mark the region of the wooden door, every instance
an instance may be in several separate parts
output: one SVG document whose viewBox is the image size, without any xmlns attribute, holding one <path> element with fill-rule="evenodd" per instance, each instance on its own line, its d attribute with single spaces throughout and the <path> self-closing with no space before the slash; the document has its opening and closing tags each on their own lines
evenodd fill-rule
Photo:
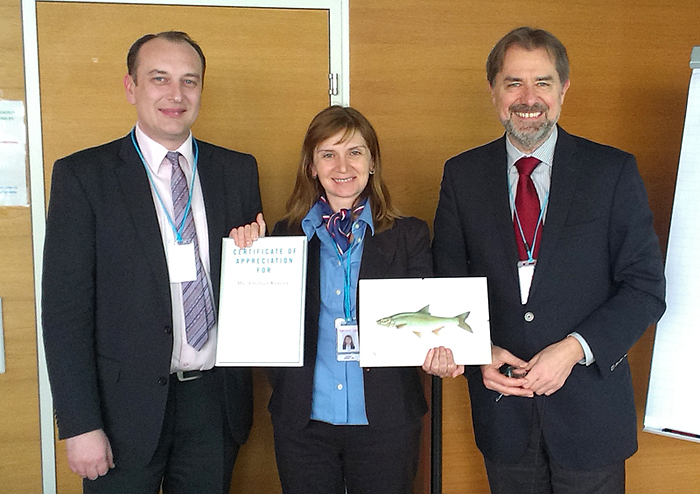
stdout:
<svg viewBox="0 0 700 494">
<path fill-rule="evenodd" d="M 293 184 L 303 134 L 313 115 L 328 105 L 329 40 L 328 11 L 219 7 L 207 7 L 48 2 L 38 2 L 37 9 L 44 162 L 47 196 L 52 166 L 56 158 L 124 136 L 135 123 L 135 112 L 125 99 L 122 80 L 126 70 L 126 54 L 132 42 L 144 34 L 173 29 L 186 31 L 201 45 L 207 58 L 207 65 L 201 111 L 193 132 L 197 138 L 255 155 L 259 163 L 261 191 L 266 218 L 270 226 L 283 215 L 285 203 Z M 270 391 L 263 374 L 255 372 L 255 419 L 251 437 L 240 453 L 235 467 L 232 493 L 280 493 L 274 460 L 271 425 L 266 407 Z M 81 492 L 79 478 L 68 470 L 63 443 L 57 445 L 57 490 L 62 494 Z"/>
<path fill-rule="evenodd" d="M 34 311 L 31 222 L 29 208 L 20 206 L 0 206 L 0 296 L 2 303 L 5 373 L 0 374 L 0 492 L 17 493 L 41 492 L 41 453 L 39 443 L 39 425 L 36 335 Z M 20 101 L 24 99 L 23 54 L 21 38 L 22 30 L 19 2 L 11 0 L 0 0 L 0 45 L 2 53 L 0 57 L 0 99 Z"/>
</svg>

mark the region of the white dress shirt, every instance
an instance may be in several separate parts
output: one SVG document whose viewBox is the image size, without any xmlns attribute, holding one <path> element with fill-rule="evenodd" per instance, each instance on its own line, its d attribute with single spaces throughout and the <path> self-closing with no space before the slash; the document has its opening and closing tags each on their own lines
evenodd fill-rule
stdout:
<svg viewBox="0 0 700 494">
<path fill-rule="evenodd" d="M 203 195 L 198 175 L 193 176 L 192 172 L 194 160 L 193 142 L 192 133 L 177 150 L 169 150 L 148 137 L 137 125 L 135 133 L 141 152 L 150 172 L 150 181 L 152 195 L 161 233 L 164 248 L 167 253 L 167 245 L 176 243 L 176 237 L 167 215 L 173 216 L 171 185 L 172 164 L 165 158 L 168 151 L 176 151 L 181 154 L 180 163 L 192 193 L 191 212 L 194 220 L 199 248 L 200 259 L 205 270 L 211 295 L 214 300 L 210 270 L 208 227 Z M 187 343 L 181 282 L 170 283 L 173 325 L 173 349 L 170 372 L 211 369 L 214 365 L 216 348 L 216 325 L 209 331 L 208 340 L 198 352 Z"/>
</svg>

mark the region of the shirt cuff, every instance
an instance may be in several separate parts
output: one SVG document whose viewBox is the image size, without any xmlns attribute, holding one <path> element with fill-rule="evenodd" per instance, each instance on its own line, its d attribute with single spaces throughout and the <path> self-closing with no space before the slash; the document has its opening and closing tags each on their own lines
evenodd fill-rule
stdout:
<svg viewBox="0 0 700 494">
<path fill-rule="evenodd" d="M 584 358 L 579 361 L 578 364 L 589 366 L 595 362 L 595 358 L 590 347 L 584 338 L 578 332 L 573 332 L 568 335 L 574 337 L 581 345 L 583 349 L 584 353 Z"/>
</svg>

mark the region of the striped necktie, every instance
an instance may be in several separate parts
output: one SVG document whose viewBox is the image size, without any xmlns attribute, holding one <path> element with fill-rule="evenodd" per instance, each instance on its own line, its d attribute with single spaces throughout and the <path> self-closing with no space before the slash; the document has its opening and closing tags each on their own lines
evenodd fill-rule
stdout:
<svg viewBox="0 0 700 494">
<path fill-rule="evenodd" d="M 185 315 L 185 327 L 188 344 L 197 350 L 201 349 L 208 339 L 208 332 L 215 323 L 215 315 L 211 296 L 205 271 L 200 258 L 198 242 L 192 212 L 189 210 L 181 233 L 182 243 L 193 243 L 197 276 L 195 280 L 181 283 L 183 298 L 183 307 Z M 171 188 L 174 218 L 174 223 L 178 228 L 182 225 L 189 199 L 189 191 L 186 178 L 179 162 L 180 152 L 168 152 L 166 158 L 172 165 Z"/>
</svg>

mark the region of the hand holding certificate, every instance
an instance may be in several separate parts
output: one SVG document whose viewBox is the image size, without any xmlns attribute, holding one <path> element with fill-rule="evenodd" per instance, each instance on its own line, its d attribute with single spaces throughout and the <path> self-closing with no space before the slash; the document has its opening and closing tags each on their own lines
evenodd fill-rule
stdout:
<svg viewBox="0 0 700 494">
<path fill-rule="evenodd" d="M 249 248 L 239 249 L 231 238 L 223 238 L 223 247 L 216 366 L 301 366 L 303 362 L 303 339 L 307 241 L 305 236 L 288 237 L 269 237 L 257 239 Z"/>
</svg>

